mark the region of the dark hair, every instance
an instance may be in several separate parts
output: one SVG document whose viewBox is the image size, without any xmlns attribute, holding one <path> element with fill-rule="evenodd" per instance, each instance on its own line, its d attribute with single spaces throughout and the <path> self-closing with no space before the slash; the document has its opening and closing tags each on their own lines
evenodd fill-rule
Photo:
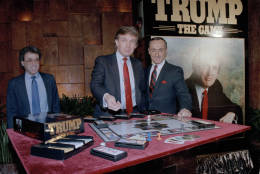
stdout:
<svg viewBox="0 0 260 174">
<path fill-rule="evenodd" d="M 41 53 L 40 49 L 37 48 L 33 46 L 29 46 L 22 48 L 19 52 L 19 59 L 20 65 L 23 60 L 24 62 L 24 55 L 29 52 L 34 53 L 39 55 L 39 59 L 41 59 Z"/>
<path fill-rule="evenodd" d="M 130 34 L 134 36 L 138 39 L 138 32 L 134 26 L 122 26 L 122 28 L 121 26 L 117 32 L 116 31 L 115 38 L 113 39 L 117 40 L 119 35 Z"/>
<path fill-rule="evenodd" d="M 151 38 L 151 40 L 149 41 L 149 45 L 150 47 L 150 43 L 155 40 L 161 40 L 165 43 L 166 49 L 167 47 L 167 43 L 165 39 L 161 37 L 155 37 Z"/>
</svg>

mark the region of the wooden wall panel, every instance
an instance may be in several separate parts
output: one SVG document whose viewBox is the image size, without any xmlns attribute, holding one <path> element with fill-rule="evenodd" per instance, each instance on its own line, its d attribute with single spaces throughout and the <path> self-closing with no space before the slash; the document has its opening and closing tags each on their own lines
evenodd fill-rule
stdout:
<svg viewBox="0 0 260 174">
<path fill-rule="evenodd" d="M 83 48 L 82 39 L 80 38 L 60 38 L 58 39 L 59 53 L 59 61 L 61 65 L 69 65 L 74 64 L 72 65 L 79 64 L 83 64 Z"/>
<path fill-rule="evenodd" d="M 54 76 L 57 83 L 56 76 L 57 78 L 57 72 L 56 74 L 57 70 L 57 68 L 58 67 L 54 66 L 46 65 L 48 66 L 42 65 L 40 67 L 40 72 L 46 73 L 50 74 Z"/>
<path fill-rule="evenodd" d="M 18 55 L 19 57 L 19 50 L 12 50 L 11 54 L 12 53 L 11 57 L 12 65 L 13 65 L 12 68 L 13 76 L 17 76 L 23 73 L 24 72 L 20 65 Z"/>
<path fill-rule="evenodd" d="M 13 77 L 12 74 L 13 73 L 0 73 L 0 84 L 1 88 L 0 92 L 0 96 L 4 96 L 5 97 L 7 93 L 8 81 Z"/>
<path fill-rule="evenodd" d="M 48 19 L 49 11 L 49 4 L 45 1 L 47 0 L 36 0 L 38 1 L 34 1 L 33 6 L 34 4 L 33 9 L 34 9 L 33 12 L 33 22 L 36 23 L 41 23 L 43 21 Z"/>
<path fill-rule="evenodd" d="M 68 3 L 67 0 L 50 0 L 49 3 L 49 9 L 50 13 L 49 16 L 51 20 L 67 20 L 68 16 L 68 10 L 67 12 L 68 7 Z"/>
<path fill-rule="evenodd" d="M 41 62 L 42 62 L 43 65 L 57 65 L 59 64 L 58 49 L 58 41 L 57 37 L 45 37 L 43 40 L 43 44 L 42 57 L 43 57 Z"/>
<path fill-rule="evenodd" d="M 43 39 L 42 24 L 40 23 L 33 23 L 31 22 L 27 24 L 27 43 L 30 45 L 32 45 L 42 50 L 44 46 Z"/>
<path fill-rule="evenodd" d="M 101 42 L 101 16 L 99 14 L 95 13 L 96 14 L 84 15 L 83 18 L 83 32 L 84 44 L 87 45 L 87 44 L 91 45 L 96 44 L 94 45 L 101 44 L 102 40 Z"/>
<path fill-rule="evenodd" d="M 122 12 L 132 12 L 132 1 L 128 0 L 102 0 L 99 5 L 100 5 L 100 6 L 102 10 L 102 12 L 109 12 L 113 11 Z"/>
<path fill-rule="evenodd" d="M 102 50 L 103 46 L 101 45 L 88 45 L 84 46 L 84 64 L 86 69 L 92 69 L 94 67 L 94 63 L 97 56 L 103 55 Z"/>
<path fill-rule="evenodd" d="M 43 23 L 43 30 L 44 28 L 43 32 L 44 36 L 60 36 L 65 37 L 63 36 L 68 36 L 68 22 L 66 21 L 48 21 Z"/>
<path fill-rule="evenodd" d="M 61 98 L 63 93 L 64 94 L 67 96 L 71 97 L 78 96 L 76 97 L 81 97 L 85 96 L 84 93 L 84 84 L 57 84 L 59 95 Z"/>
<path fill-rule="evenodd" d="M 69 18 L 69 35 L 74 37 L 77 36 L 75 37 L 79 36 L 82 36 L 82 15 L 70 15 Z"/>
<path fill-rule="evenodd" d="M 260 20 L 260 12 L 259 10 L 260 6 L 260 2 L 257 0 L 250 0 L 252 1 L 248 1 L 248 15 L 250 20 L 248 20 L 248 40 L 249 66 L 248 71 L 249 69 L 249 106 L 260 109 L 260 95 L 259 91 L 260 87 L 260 75 L 259 77 L 260 72 L 259 68 L 260 66 L 260 58 L 259 60 L 260 54 L 260 47 L 259 49 L 260 41 L 260 36 L 259 31 L 260 23 L 259 18 Z"/>
<path fill-rule="evenodd" d="M 99 12 L 100 8 L 99 10 L 99 1 L 101 0 L 69 0 L 69 9 L 71 12 L 75 12 L 80 13 L 78 12 L 85 13 L 83 12 L 94 13 L 92 12 L 96 13 Z"/>
<path fill-rule="evenodd" d="M 103 13 L 102 18 L 102 27 L 103 45 L 103 52 L 104 54 L 108 54 L 112 52 L 114 52 L 115 45 L 114 38 L 116 31 L 123 25 L 131 25 L 132 23 L 132 14 L 130 13 L 111 12 L 110 12 L 106 13 Z M 111 20 L 112 19 L 114 20 Z"/>
<path fill-rule="evenodd" d="M 21 49 L 26 45 L 26 24 L 21 22 L 13 22 L 12 25 L 12 49 L 20 50 Z"/>
<path fill-rule="evenodd" d="M 74 65 L 76 66 L 70 65 L 72 66 L 60 66 L 56 67 L 56 82 L 59 83 L 72 83 L 70 84 L 76 83 L 80 83 L 84 84 L 84 69 L 83 65 Z"/>
<path fill-rule="evenodd" d="M 91 96 L 92 95 L 90 87 L 91 75 L 91 74 L 93 70 L 94 69 L 85 69 L 85 87 L 86 85 L 85 90 L 85 95 Z"/>
<path fill-rule="evenodd" d="M 0 42 L 0 61 L 1 59 L 0 64 L 0 72 L 10 72 L 10 70 L 8 69 L 9 65 L 8 67 L 8 62 L 10 59 L 10 54 L 8 50 L 9 50 L 9 47 L 8 42 Z"/>
<path fill-rule="evenodd" d="M 10 25 L 8 24 L 1 24 L 0 22 L 0 42 L 8 42 L 10 39 Z"/>
</svg>

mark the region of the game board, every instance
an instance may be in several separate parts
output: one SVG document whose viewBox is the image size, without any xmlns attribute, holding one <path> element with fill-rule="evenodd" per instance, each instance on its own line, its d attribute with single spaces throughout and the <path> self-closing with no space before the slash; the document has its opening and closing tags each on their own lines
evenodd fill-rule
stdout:
<svg viewBox="0 0 260 174">
<path fill-rule="evenodd" d="M 152 136 L 157 136 L 159 132 L 161 136 L 165 135 L 183 133 L 198 131 L 218 128 L 220 128 L 214 125 L 210 127 L 203 128 L 196 125 L 192 123 L 192 121 L 187 119 L 183 120 L 178 119 L 177 117 L 165 115 L 155 115 L 151 116 L 146 116 L 148 117 L 144 119 L 134 120 L 130 120 L 119 122 L 108 122 L 106 127 L 101 128 L 97 128 L 94 123 L 90 123 L 90 125 L 104 141 L 108 142 L 109 141 L 116 141 L 121 138 L 127 138 L 135 136 L 142 136 L 146 137 L 148 133 Z"/>
</svg>

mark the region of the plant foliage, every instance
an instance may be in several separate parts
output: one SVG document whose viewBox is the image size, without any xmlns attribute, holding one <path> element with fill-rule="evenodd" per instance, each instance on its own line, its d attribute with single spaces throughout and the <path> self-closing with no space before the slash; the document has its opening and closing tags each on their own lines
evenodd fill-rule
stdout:
<svg viewBox="0 0 260 174">
<path fill-rule="evenodd" d="M 80 98 L 76 97 L 69 97 L 65 95 L 64 94 L 60 100 L 60 102 L 61 112 L 64 113 L 72 115 L 84 116 L 89 115 L 93 115 L 94 109 L 94 107 L 96 103 L 95 99 L 91 96 L 87 96 Z"/>
<path fill-rule="evenodd" d="M 3 106 L 0 106 L 0 164 L 5 164 L 14 162 L 13 161 L 13 159 L 12 154 L 10 148 L 8 136 L 6 132 L 6 129 L 7 125 L 5 119 L 6 115 L 4 111 L 2 110 L 4 110 L 6 106 L 5 105 L 1 105 Z"/>
<path fill-rule="evenodd" d="M 260 110 L 251 108 L 249 108 L 247 113 L 248 123 L 246 123 L 252 127 L 252 131 L 254 131 L 256 133 L 260 134 Z"/>
</svg>

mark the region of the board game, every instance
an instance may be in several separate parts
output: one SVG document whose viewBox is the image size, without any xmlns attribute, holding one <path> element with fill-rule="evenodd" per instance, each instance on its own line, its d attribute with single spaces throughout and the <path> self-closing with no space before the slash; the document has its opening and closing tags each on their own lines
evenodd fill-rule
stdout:
<svg viewBox="0 0 260 174">
<path fill-rule="evenodd" d="M 98 127 L 93 123 L 89 123 L 93 130 L 95 130 L 98 135 L 106 142 L 119 140 L 120 138 L 124 138 L 129 139 L 129 137 L 141 136 L 146 137 L 148 136 L 146 135 L 157 136 L 159 132 L 161 136 L 165 135 L 183 133 L 198 131 L 219 128 L 214 124 L 207 121 L 202 121 L 203 126 L 189 119 L 181 120 L 177 117 L 170 115 L 154 115 L 150 116 L 145 117 L 147 118 L 136 120 L 130 120 L 118 122 L 106 122 L 106 126 Z"/>
</svg>

